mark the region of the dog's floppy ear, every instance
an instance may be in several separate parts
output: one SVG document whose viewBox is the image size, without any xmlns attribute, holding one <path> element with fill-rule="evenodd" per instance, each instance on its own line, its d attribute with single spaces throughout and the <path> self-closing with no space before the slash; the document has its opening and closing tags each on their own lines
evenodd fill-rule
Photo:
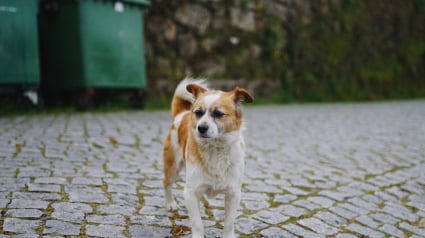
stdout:
<svg viewBox="0 0 425 238">
<path fill-rule="evenodd" d="M 198 84 L 188 84 L 186 87 L 187 91 L 194 95 L 195 98 L 197 98 L 199 94 L 204 92 L 208 90 L 207 89 L 203 87 Z"/>
<path fill-rule="evenodd" d="M 237 87 L 233 90 L 234 94 L 234 97 L 235 103 L 245 102 L 247 103 L 251 103 L 255 100 L 254 99 L 245 89 L 238 87 Z"/>
</svg>

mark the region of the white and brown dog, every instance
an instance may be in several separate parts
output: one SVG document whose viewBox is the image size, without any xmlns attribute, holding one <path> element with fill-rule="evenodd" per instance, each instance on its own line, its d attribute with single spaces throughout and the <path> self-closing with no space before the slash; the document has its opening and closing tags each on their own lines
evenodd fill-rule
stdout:
<svg viewBox="0 0 425 238">
<path fill-rule="evenodd" d="M 171 111 L 173 123 L 163 145 L 164 179 L 165 201 L 167 209 L 174 210 L 179 208 L 172 195 L 172 186 L 178 177 L 179 172 L 184 166 L 186 170 L 186 182 L 184 190 L 184 197 L 192 228 L 192 237 L 204 237 L 204 232 L 200 210 L 200 198 L 205 195 L 212 197 L 220 193 L 225 193 L 225 215 L 223 237 L 235 237 L 234 224 L 237 209 L 240 203 L 242 179 L 244 171 L 244 140 L 242 136 L 242 111 L 241 102 L 253 103 L 253 97 L 244 89 L 237 87 L 232 91 L 226 92 L 215 90 L 209 90 L 204 80 L 185 79 L 177 87 L 173 98 Z"/>
</svg>

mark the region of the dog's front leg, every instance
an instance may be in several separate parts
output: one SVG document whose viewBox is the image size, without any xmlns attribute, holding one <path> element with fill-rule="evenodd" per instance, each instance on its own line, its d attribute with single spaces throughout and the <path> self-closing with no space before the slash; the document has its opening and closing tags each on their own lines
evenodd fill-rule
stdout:
<svg viewBox="0 0 425 238">
<path fill-rule="evenodd" d="M 237 209 L 238 209 L 241 197 L 241 193 L 240 188 L 236 189 L 235 188 L 231 188 L 226 191 L 225 196 L 225 213 L 224 228 L 223 237 L 226 238 L 234 238 L 235 236 L 234 227 L 234 223 L 236 216 Z"/>
<path fill-rule="evenodd" d="M 185 188 L 184 191 L 184 195 L 186 206 L 188 210 L 190 220 L 192 228 L 192 237 L 195 238 L 203 238 L 204 236 L 204 232 L 200 211 L 200 195 L 195 192 L 194 189 L 189 188 Z"/>
</svg>

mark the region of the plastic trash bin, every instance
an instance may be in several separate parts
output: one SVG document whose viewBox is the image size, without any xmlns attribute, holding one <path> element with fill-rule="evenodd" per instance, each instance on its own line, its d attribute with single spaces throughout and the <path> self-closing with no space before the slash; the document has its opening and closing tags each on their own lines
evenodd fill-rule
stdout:
<svg viewBox="0 0 425 238">
<path fill-rule="evenodd" d="M 43 87 L 48 94 L 54 92 L 59 93 L 70 90 L 83 92 L 83 99 L 80 103 L 89 105 L 79 105 L 83 107 L 89 106 L 92 93 L 96 90 L 105 88 L 122 89 L 131 89 L 140 94 L 147 86 L 144 52 L 143 23 L 143 12 L 150 3 L 146 0 L 125 0 L 121 1 L 99 0 L 41 0 L 40 7 L 39 27 L 41 36 L 41 43 Z"/>
<path fill-rule="evenodd" d="M 31 106 L 42 107 L 42 101 L 37 92 L 40 82 L 40 76 L 39 59 L 37 22 L 38 0 L 0 0 L 0 93 L 11 93 L 22 92 L 31 104 Z"/>
</svg>

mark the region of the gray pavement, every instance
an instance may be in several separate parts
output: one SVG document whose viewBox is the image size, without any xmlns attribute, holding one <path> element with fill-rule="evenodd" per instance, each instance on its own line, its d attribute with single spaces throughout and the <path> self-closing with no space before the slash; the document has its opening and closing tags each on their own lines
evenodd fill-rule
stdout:
<svg viewBox="0 0 425 238">
<path fill-rule="evenodd" d="M 247 152 L 246 161 L 246 175 L 236 229 L 239 237 L 425 237 L 425 101 L 395 102 L 355 104 L 327 104 L 292 106 L 262 106 L 245 108 Z M 125 112 L 127 113 L 35 115 L 0 119 L 0 237 L 53 237 L 57 236 L 134 237 L 190 237 L 187 212 L 184 208 L 176 212 L 167 212 L 163 207 L 161 144 L 170 124 L 169 112 Z M 220 237 L 223 218 L 223 196 L 216 199 L 203 200 L 203 217 L 207 237 Z M 176 193 L 181 204 L 183 180 L 177 183 Z"/>
</svg>

